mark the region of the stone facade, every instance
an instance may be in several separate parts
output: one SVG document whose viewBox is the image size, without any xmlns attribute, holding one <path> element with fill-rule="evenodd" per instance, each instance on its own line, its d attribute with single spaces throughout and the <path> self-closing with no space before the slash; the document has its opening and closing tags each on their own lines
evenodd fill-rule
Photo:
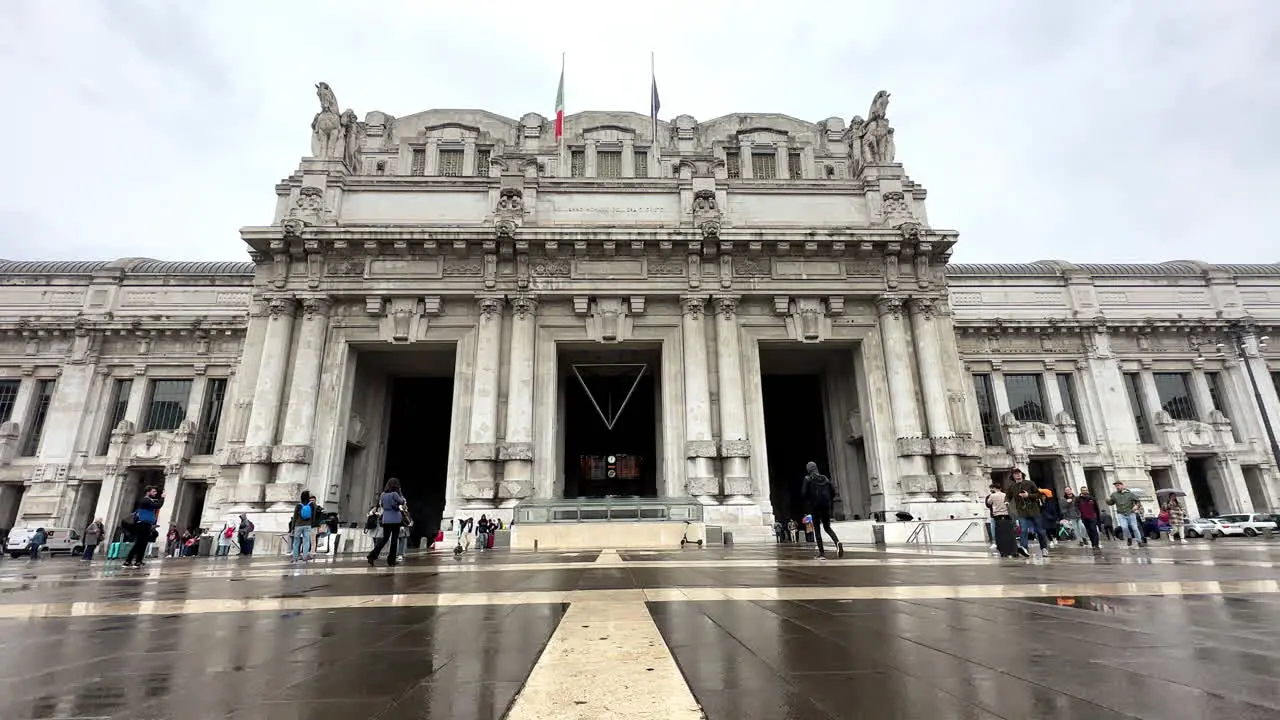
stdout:
<svg viewBox="0 0 1280 720">
<path fill-rule="evenodd" d="M 164 481 L 170 501 L 160 521 L 211 526 L 238 512 L 252 512 L 263 530 L 282 526 L 300 490 L 310 489 L 349 520 L 361 517 L 384 476 L 390 377 L 427 368 L 453 379 L 443 512 L 506 516 L 525 499 L 554 499 L 564 493 L 561 353 L 653 352 L 657 358 L 657 495 L 701 501 L 709 522 L 760 527 L 772 520 L 766 426 L 761 377 L 766 354 L 803 350 L 823 353 L 828 457 L 846 518 L 902 509 L 933 518 L 980 516 L 987 475 L 1018 463 L 1057 485 L 1207 486 L 1216 512 L 1280 506 L 1280 486 L 1263 421 L 1280 429 L 1280 406 L 1262 338 L 1280 321 L 1280 265 L 950 265 L 957 234 L 929 223 L 923 190 L 893 160 L 895 139 L 885 114 L 889 95 L 877 95 L 868 120 L 807 122 L 781 115 L 730 115 L 701 123 L 685 115 L 660 124 L 633 113 L 588 112 L 567 116 L 562 143 L 545 117 L 532 113 L 515 120 L 484 112 L 436 110 L 400 118 L 374 111 L 357 123 L 322 83 L 312 156 L 276 187 L 278 206 L 270 223 L 241 229 L 252 263 L 0 262 L 0 471 L 0 522 L 83 525 L 92 513 L 115 522 L 143 483 Z"/>
</svg>

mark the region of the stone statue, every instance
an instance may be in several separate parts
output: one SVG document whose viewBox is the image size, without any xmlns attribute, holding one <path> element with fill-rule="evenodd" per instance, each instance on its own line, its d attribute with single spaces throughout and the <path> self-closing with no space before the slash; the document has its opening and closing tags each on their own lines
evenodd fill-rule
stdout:
<svg viewBox="0 0 1280 720">
<path fill-rule="evenodd" d="M 343 133 L 336 97 L 326 82 L 320 82 L 316 87 L 322 110 L 314 116 L 311 126 L 313 131 L 311 148 L 313 157 L 325 159 L 341 158 L 344 150 Z"/>
<path fill-rule="evenodd" d="M 858 139 L 859 158 L 862 165 L 885 165 L 893 163 L 896 151 L 893 135 L 894 131 L 890 126 L 886 116 L 890 94 L 883 90 L 876 93 L 871 105 L 868 118 L 865 122 L 856 116 L 851 122 L 851 128 L 854 137 Z"/>
<path fill-rule="evenodd" d="M 344 147 L 343 158 L 350 171 L 354 174 L 360 174 L 361 149 L 366 130 L 366 125 L 360 122 L 355 112 L 348 108 L 341 116 L 340 123 L 344 140 Z"/>
</svg>

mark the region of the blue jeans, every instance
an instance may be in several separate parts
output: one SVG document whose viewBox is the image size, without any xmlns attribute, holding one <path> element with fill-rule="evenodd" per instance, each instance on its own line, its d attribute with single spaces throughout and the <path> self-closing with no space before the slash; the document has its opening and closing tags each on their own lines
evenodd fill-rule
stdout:
<svg viewBox="0 0 1280 720">
<path fill-rule="evenodd" d="M 1130 535 L 1130 539 L 1135 539 L 1145 543 L 1146 538 L 1138 521 L 1135 513 L 1117 513 L 1117 538 L 1123 534 L 1123 529 L 1128 528 Z"/>
<path fill-rule="evenodd" d="M 308 526 L 299 526 L 294 529 L 292 538 L 291 555 L 292 559 L 296 561 L 302 556 L 306 556 L 311 554 L 311 543 L 310 532 L 311 528 Z"/>
<path fill-rule="evenodd" d="M 1026 537 L 1027 532 L 1035 532 L 1041 550 L 1047 550 L 1048 546 L 1048 537 L 1041 516 L 1035 516 L 1030 518 L 1020 517 L 1017 519 L 1018 529 L 1018 539 L 1019 545 L 1025 549 L 1028 547 Z"/>
</svg>

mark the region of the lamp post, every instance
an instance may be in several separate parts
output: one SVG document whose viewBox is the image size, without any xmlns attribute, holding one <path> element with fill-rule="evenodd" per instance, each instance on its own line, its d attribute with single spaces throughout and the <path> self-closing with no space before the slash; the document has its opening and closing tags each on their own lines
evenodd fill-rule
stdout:
<svg viewBox="0 0 1280 720">
<path fill-rule="evenodd" d="M 1280 445 L 1277 441 L 1276 434 L 1262 397 L 1258 382 L 1247 353 L 1247 340 L 1250 334 L 1237 326 L 1230 330 L 1231 337 L 1236 350 L 1244 365 L 1249 379 L 1256 403 L 1260 412 L 1264 429 L 1267 435 L 1272 456 L 1272 467 L 1275 472 L 1280 472 Z M 1264 335 L 1257 339 L 1259 352 L 1265 347 L 1268 337 Z"/>
</svg>

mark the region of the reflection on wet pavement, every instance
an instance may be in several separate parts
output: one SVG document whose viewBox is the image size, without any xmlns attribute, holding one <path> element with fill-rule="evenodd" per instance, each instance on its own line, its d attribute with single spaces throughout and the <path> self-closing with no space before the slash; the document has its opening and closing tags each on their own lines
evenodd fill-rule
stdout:
<svg viewBox="0 0 1280 720">
<path fill-rule="evenodd" d="M 855 549 L 844 562 L 817 562 L 804 549 L 766 547 L 536 554 L 497 552 L 455 560 L 448 556 L 415 556 L 397 570 L 372 569 L 352 560 L 297 568 L 272 559 L 220 563 L 201 559 L 163 562 L 134 574 L 63 560 L 0 564 L 0 718 L 334 719 L 683 717 L 732 718 L 968 718 L 1022 720 L 1033 718 L 1280 718 L 1280 583 L 1274 577 L 1280 549 L 1261 542 L 1091 553 L 1062 551 L 1046 562 L 1001 562 L 978 550 L 950 546 L 933 552 Z"/>
</svg>

